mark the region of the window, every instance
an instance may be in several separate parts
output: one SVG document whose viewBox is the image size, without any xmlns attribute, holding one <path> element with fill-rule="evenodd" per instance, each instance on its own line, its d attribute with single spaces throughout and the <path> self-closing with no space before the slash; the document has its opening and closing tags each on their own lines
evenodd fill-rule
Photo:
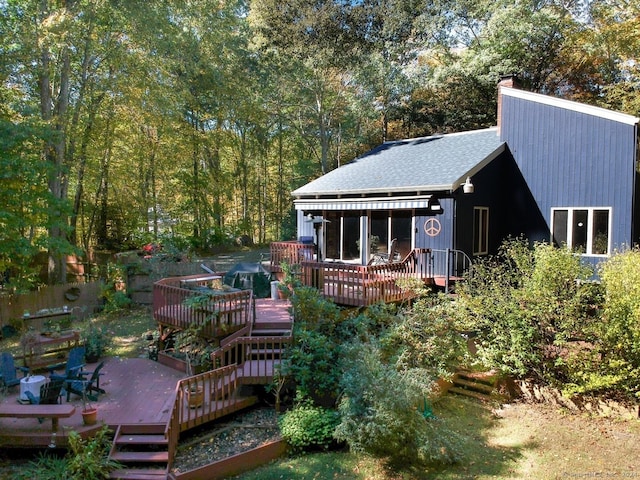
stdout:
<svg viewBox="0 0 640 480">
<path fill-rule="evenodd" d="M 489 209 L 486 207 L 474 207 L 474 213 L 473 236 L 474 234 L 473 255 L 479 255 L 488 254 L 488 243 L 489 221 Z"/>
<path fill-rule="evenodd" d="M 577 252 L 588 255 L 609 255 L 610 212 L 610 208 L 559 208 L 552 210 L 552 240 L 556 246 L 564 245 Z"/>
</svg>

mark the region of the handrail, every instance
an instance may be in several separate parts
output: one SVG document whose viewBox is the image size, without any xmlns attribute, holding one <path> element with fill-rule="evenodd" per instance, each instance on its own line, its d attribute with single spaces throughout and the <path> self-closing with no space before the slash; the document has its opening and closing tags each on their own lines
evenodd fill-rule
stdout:
<svg viewBox="0 0 640 480">
<path fill-rule="evenodd" d="M 306 261 L 301 263 L 303 284 L 317 288 L 326 297 L 332 298 L 337 303 L 345 305 L 362 306 L 370 305 L 380 302 L 393 302 L 405 300 L 413 297 L 415 293 L 408 290 L 404 290 L 397 285 L 396 281 L 405 278 L 417 278 L 426 281 L 432 277 L 432 263 L 430 257 L 431 249 L 414 249 L 405 256 L 401 261 L 377 265 L 362 265 L 327 262 L 316 262 Z"/>
<path fill-rule="evenodd" d="M 314 258 L 315 250 L 315 245 L 293 241 L 285 241 L 281 242 L 272 242 L 270 245 L 270 270 L 273 272 L 281 272 L 281 263 L 286 263 L 290 265 L 298 264 L 305 260 L 311 260 Z"/>
<path fill-rule="evenodd" d="M 161 327 L 172 327 L 184 330 L 195 325 L 200 328 L 201 335 L 211 338 L 227 335 L 251 323 L 253 311 L 251 307 L 252 295 L 251 290 L 231 291 L 222 291 L 206 298 L 203 291 L 182 288 L 176 283 L 176 279 L 166 279 L 155 283 L 153 289 L 153 317 Z M 188 306 L 184 304 L 188 297 L 203 296 L 203 300 L 196 306 Z"/>
</svg>

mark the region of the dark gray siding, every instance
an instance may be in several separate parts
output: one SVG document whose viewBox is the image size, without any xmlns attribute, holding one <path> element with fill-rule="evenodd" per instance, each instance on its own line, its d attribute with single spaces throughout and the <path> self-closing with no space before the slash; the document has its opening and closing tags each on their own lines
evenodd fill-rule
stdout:
<svg viewBox="0 0 640 480">
<path fill-rule="evenodd" d="M 636 126 L 563 108 L 505 95 L 502 100 L 501 140 L 506 141 L 517 165 L 518 169 L 547 224 L 546 231 L 542 232 L 539 228 L 532 228 L 526 233 L 530 240 L 549 240 L 549 224 L 552 207 L 612 207 L 612 247 L 616 248 L 632 244 L 633 210 L 635 175 Z"/>
<path fill-rule="evenodd" d="M 454 221 L 455 215 L 453 198 L 441 198 L 439 201 L 443 209 L 442 213 L 437 215 L 416 215 L 415 223 L 416 231 L 415 233 L 416 237 L 415 244 L 417 248 L 445 249 L 450 248 L 454 248 L 453 243 L 454 233 Z M 435 218 L 440 222 L 441 230 L 437 236 L 428 236 L 425 231 L 424 226 L 426 221 L 431 218 Z"/>
</svg>

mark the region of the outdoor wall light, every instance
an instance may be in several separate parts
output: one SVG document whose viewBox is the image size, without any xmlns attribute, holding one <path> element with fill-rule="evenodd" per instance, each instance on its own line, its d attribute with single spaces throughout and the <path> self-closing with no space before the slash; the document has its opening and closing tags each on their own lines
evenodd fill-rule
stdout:
<svg viewBox="0 0 640 480">
<path fill-rule="evenodd" d="M 438 213 L 442 212 L 442 207 L 437 199 L 434 198 L 429 200 L 429 210 L 433 213 Z"/>
<path fill-rule="evenodd" d="M 474 186 L 471 181 L 469 176 L 467 177 L 465 182 L 466 183 L 462 184 L 464 194 L 470 194 L 474 193 Z"/>
</svg>

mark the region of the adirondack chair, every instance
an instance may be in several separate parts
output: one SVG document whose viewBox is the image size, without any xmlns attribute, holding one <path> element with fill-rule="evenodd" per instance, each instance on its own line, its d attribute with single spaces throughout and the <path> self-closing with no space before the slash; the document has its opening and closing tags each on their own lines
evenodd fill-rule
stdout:
<svg viewBox="0 0 640 480">
<path fill-rule="evenodd" d="M 64 380 L 60 379 L 55 379 L 43 384 L 40 388 L 39 396 L 35 397 L 30 391 L 25 391 L 24 394 L 28 399 L 30 404 L 35 405 L 52 405 L 61 403 L 62 391 L 64 384 Z M 38 418 L 39 423 L 43 422 L 45 418 Z"/>
<path fill-rule="evenodd" d="M 74 347 L 69 352 L 67 362 L 47 367 L 50 373 L 50 379 L 63 379 L 63 380 L 76 377 L 84 365 L 85 347 Z M 55 372 L 64 366 L 65 370 L 64 374 L 59 374 Z"/>
<path fill-rule="evenodd" d="M 37 398 L 29 391 L 23 392 L 28 399 L 30 404 L 48 405 L 61 403 L 62 391 L 64 384 L 64 380 L 60 379 L 55 379 L 41 385 L 39 395 Z"/>
<path fill-rule="evenodd" d="M 20 384 L 20 380 L 29 373 L 29 367 L 15 366 L 14 358 L 12 354 L 5 352 L 0 355 L 0 382 L 5 393 L 9 388 Z M 17 371 L 22 371 L 22 377 L 17 376 Z"/>
<path fill-rule="evenodd" d="M 93 401 L 97 401 L 98 395 L 106 392 L 98 386 L 99 379 L 104 362 L 100 362 L 96 368 L 96 369 L 91 372 L 82 371 L 78 372 L 78 376 L 75 378 L 66 380 L 67 401 L 70 401 L 71 392 L 82 397 L 86 396 L 87 399 Z M 88 374 L 92 375 L 87 379 L 85 378 Z M 90 392 L 96 392 L 95 396 Z"/>
</svg>

